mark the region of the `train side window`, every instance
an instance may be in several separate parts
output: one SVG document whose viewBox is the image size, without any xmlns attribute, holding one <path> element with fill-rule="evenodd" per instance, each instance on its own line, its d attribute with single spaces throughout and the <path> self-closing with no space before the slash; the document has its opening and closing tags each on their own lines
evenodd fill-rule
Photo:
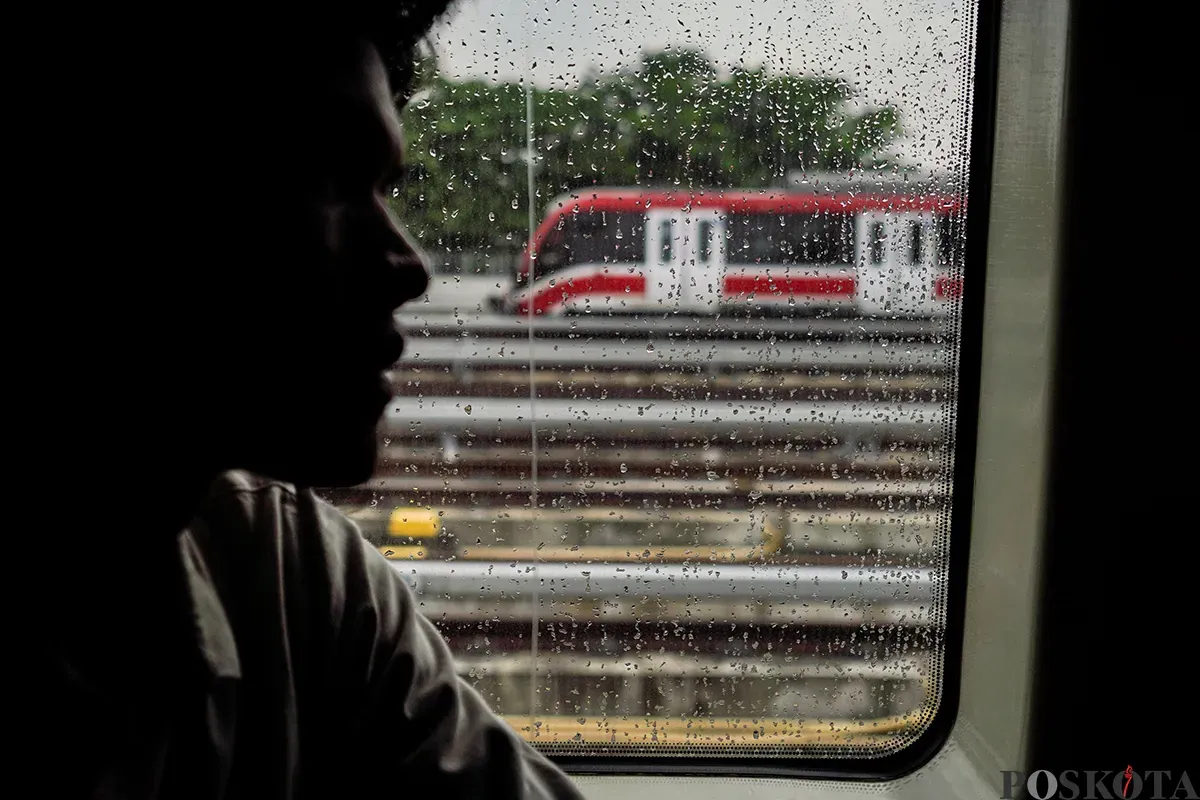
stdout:
<svg viewBox="0 0 1200 800">
<path fill-rule="evenodd" d="M 924 226 L 920 220 L 911 220 L 908 226 L 908 263 L 915 265 L 923 264 L 924 254 Z"/>
<path fill-rule="evenodd" d="M 849 265 L 853 263 L 852 240 L 849 234 L 850 227 L 848 215 L 839 213 L 789 214 L 789 227 L 790 239 L 795 263 L 829 265 Z"/>
<path fill-rule="evenodd" d="M 732 263 L 843 265 L 853 265 L 853 242 L 850 215 L 842 213 L 816 213 L 806 212 L 777 214 L 737 213 L 729 215 L 728 222 L 730 243 L 728 260 Z"/>
<path fill-rule="evenodd" d="M 742 213 L 730 213 L 726 221 L 726 244 L 727 260 L 732 263 L 754 263 L 754 255 L 751 250 L 751 245 L 758 237 L 750 234 L 751 217 Z"/>
<path fill-rule="evenodd" d="M 644 218 L 641 214 L 622 212 L 609 214 L 608 234 L 604 239 L 606 245 L 605 258 L 612 263 L 640 263 L 644 258 Z"/>
<path fill-rule="evenodd" d="M 673 221 L 669 219 L 664 219 L 659 222 L 659 234 L 661 253 L 660 263 L 667 263 L 673 261 Z"/>
<path fill-rule="evenodd" d="M 698 258 L 701 263 L 707 263 L 710 261 L 713 244 L 713 224 L 705 219 L 698 224 Z"/>
<path fill-rule="evenodd" d="M 938 216 L 936 228 L 937 229 L 938 266 L 945 269 L 962 267 L 961 249 L 963 244 L 961 240 L 961 221 L 957 216 L 949 214 L 943 214 Z"/>
<path fill-rule="evenodd" d="M 869 256 L 871 265 L 879 265 L 884 263 L 886 259 L 886 247 L 887 243 L 886 232 L 886 228 L 883 222 L 877 221 L 872 221 L 869 226 Z"/>
<path fill-rule="evenodd" d="M 582 212 L 572 216 L 564 231 L 570 252 L 570 263 L 585 264 L 635 263 L 642 259 L 643 239 L 639 215 L 616 212 Z"/>
</svg>

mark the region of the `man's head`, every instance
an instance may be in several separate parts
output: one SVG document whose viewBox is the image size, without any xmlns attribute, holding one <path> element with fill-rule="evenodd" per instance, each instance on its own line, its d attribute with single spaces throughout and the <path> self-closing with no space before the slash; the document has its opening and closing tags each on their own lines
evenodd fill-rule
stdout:
<svg viewBox="0 0 1200 800">
<path fill-rule="evenodd" d="M 359 9 L 349 2 L 321 4 L 321 10 L 221 30 L 203 69 L 185 66 L 179 85 L 189 89 L 165 101 L 189 106 L 190 127 L 178 135 L 186 145 L 175 178 L 174 228 L 147 237 L 172 242 L 147 293 L 146 324 L 126 365 L 156 373 L 151 388 L 131 402 L 147 426 L 163 422 L 161 458 L 179 459 L 206 471 L 244 467 L 304 485 L 348 485 L 368 479 L 376 459 L 377 423 L 391 395 L 383 374 L 401 355 L 402 342 L 393 325 L 395 308 L 424 294 L 429 278 L 417 250 L 385 202 L 395 182 L 403 179 L 403 144 L 397 107 L 403 104 L 417 43 L 448 3 L 413 1 Z M 161 209 L 149 209 L 146 218 L 167 226 Z"/>
</svg>

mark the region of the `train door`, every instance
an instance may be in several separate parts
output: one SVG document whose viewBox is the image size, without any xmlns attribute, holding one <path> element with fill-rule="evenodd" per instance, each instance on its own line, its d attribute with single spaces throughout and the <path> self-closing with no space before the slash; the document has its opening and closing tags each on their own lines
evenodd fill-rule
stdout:
<svg viewBox="0 0 1200 800">
<path fill-rule="evenodd" d="M 680 218 L 682 212 L 678 209 L 652 209 L 646 213 L 646 303 L 652 310 L 679 310 L 682 286 Z"/>
<path fill-rule="evenodd" d="M 725 268 L 725 239 L 722 213 L 716 210 L 699 210 L 684 213 L 681 218 L 684 226 L 684 253 L 682 298 L 685 309 L 696 314 L 716 314 L 722 297 Z"/>
<path fill-rule="evenodd" d="M 647 302 L 653 308 L 693 314 L 711 314 L 716 312 L 724 278 L 724 246 L 723 219 L 719 210 L 662 209 L 649 211 L 647 215 Z"/>
<path fill-rule="evenodd" d="M 934 311 L 933 280 L 937 255 L 935 228 L 932 214 L 915 212 L 867 211 L 859 215 L 857 223 L 856 261 L 858 265 L 857 296 L 860 311 L 867 314 L 910 317 L 929 316 Z"/>
</svg>

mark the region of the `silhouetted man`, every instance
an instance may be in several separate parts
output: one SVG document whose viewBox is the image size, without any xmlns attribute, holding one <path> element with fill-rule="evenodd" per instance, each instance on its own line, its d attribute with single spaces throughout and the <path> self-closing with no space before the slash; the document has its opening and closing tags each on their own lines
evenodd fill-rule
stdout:
<svg viewBox="0 0 1200 800">
<path fill-rule="evenodd" d="M 62 750 L 56 768 L 40 773 L 30 796 L 307 798 L 448 797 L 576 797 L 565 776 L 515 734 L 454 672 L 450 652 L 396 573 L 348 521 L 305 487 L 355 485 L 370 477 L 376 460 L 376 426 L 391 394 L 384 373 L 402 354 L 393 311 L 426 291 L 428 272 L 384 200 L 404 174 L 398 107 L 411 74 L 414 47 L 447 3 L 358 3 L 346 0 L 258 20 L 209 6 L 176 21 L 120 31 L 125 43 L 101 38 L 114 65 L 101 86 L 87 70 L 74 76 L 93 101 L 111 92 L 112 101 L 88 123 L 107 143 L 87 154 L 111 174 L 94 208 L 79 213 L 121 255 L 88 266 L 83 281 L 108 273 L 111 291 L 94 301 L 85 334 L 73 343 L 102 365 L 82 386 L 96 397 L 89 451 L 131 466 L 89 461 L 87 481 L 101 489 L 89 550 L 62 552 L 44 589 L 51 664 L 43 717 Z"/>
</svg>

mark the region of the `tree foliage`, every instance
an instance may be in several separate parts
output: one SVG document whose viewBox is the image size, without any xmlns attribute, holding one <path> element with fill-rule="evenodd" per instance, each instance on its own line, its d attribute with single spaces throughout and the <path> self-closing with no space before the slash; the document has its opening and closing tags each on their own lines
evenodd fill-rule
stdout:
<svg viewBox="0 0 1200 800">
<path fill-rule="evenodd" d="M 558 194 L 592 186 L 678 187 L 684 189 L 779 186 L 789 170 L 842 171 L 886 166 L 882 153 L 899 133 L 897 111 L 889 107 L 858 113 L 847 112 L 852 87 L 838 78 L 766 74 L 765 70 L 736 70 L 723 79 L 701 52 L 666 51 L 646 55 L 635 68 L 587 76 L 578 88 L 533 90 L 533 159 L 536 191 L 535 217 L 540 220 L 549 201 Z M 528 232 L 526 99 L 524 86 L 514 83 L 448 80 L 425 62 L 425 91 L 405 109 L 404 122 L 413 179 L 394 193 L 393 202 L 414 235 L 431 254 L 469 250 L 489 250 L 500 256 L 520 251 Z"/>
</svg>

